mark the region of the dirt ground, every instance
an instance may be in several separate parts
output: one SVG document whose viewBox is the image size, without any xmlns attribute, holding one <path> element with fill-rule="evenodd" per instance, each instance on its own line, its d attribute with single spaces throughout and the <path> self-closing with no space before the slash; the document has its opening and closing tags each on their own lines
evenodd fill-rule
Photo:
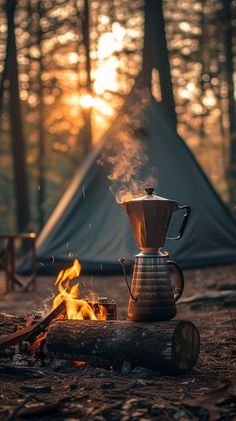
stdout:
<svg viewBox="0 0 236 421">
<path fill-rule="evenodd" d="M 97 421 L 110 420 L 180 420 L 232 420 L 236 418 L 236 265 L 225 266 L 185 271 L 185 291 L 178 305 L 178 319 L 192 320 L 199 329 L 201 338 L 201 349 L 197 364 L 192 371 L 180 376 L 168 376 L 139 367 L 131 370 L 124 366 L 120 371 L 102 369 L 88 366 L 75 367 L 68 363 L 56 363 L 49 366 L 33 367 L 11 367 L 0 359 L 0 420 L 65 420 L 69 421 L 82 420 L 93 420 Z M 44 310 L 49 305 L 49 301 L 54 293 L 54 279 L 38 277 L 35 292 L 14 292 L 4 295 L 4 279 L 2 275 L 1 282 L 0 311 L 18 316 L 25 316 L 32 311 Z M 82 276 L 80 282 L 81 298 L 91 290 L 116 301 L 118 309 L 118 317 L 122 318 L 126 317 L 128 293 L 122 276 L 110 277 L 100 277 Z"/>
</svg>

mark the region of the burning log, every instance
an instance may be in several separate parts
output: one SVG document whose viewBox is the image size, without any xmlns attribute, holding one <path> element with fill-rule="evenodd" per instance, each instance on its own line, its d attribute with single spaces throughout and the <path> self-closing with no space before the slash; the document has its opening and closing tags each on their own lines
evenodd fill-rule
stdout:
<svg viewBox="0 0 236 421">
<path fill-rule="evenodd" d="M 25 325 L 25 319 L 21 317 L 18 317 L 4 313 L 0 313 L 0 335 L 7 335 L 11 333 L 15 332 L 18 326 Z"/>
<path fill-rule="evenodd" d="M 15 345 L 23 341 L 33 341 L 37 336 L 46 331 L 51 322 L 55 319 L 61 314 L 65 311 L 65 303 L 63 300 L 53 311 L 42 320 L 32 325 L 28 326 L 6 336 L 0 338 L 0 352 L 11 346 Z"/>
<path fill-rule="evenodd" d="M 186 321 L 173 320 L 165 322 L 143 323 L 138 323 L 130 321 L 103 320 L 99 321 L 93 320 L 66 320 L 55 322 L 50 326 L 47 337 L 45 351 L 49 357 L 73 360 L 82 360 L 97 364 L 99 366 L 109 366 L 120 367 L 124 361 L 129 361 L 132 366 L 141 366 L 152 369 L 175 374 L 187 371 L 195 365 L 199 352 L 200 340 L 198 330 L 193 323 Z"/>
</svg>

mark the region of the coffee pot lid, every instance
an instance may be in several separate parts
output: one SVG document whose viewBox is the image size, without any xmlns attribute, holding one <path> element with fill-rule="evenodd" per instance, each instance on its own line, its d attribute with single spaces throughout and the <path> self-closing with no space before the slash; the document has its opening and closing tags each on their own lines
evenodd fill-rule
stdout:
<svg viewBox="0 0 236 421">
<path fill-rule="evenodd" d="M 168 199 L 158 196 L 154 194 L 153 193 L 155 189 L 152 187 L 149 187 L 145 188 L 145 190 L 147 193 L 146 195 L 137 197 L 130 200 L 127 201 L 129 202 L 138 201 L 149 200 L 147 201 L 158 200 L 168 200 Z"/>
</svg>

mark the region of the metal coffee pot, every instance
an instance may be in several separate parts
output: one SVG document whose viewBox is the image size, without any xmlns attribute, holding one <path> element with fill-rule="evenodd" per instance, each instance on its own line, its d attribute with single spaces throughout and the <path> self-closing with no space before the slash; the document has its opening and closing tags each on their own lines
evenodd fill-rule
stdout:
<svg viewBox="0 0 236 421">
<path fill-rule="evenodd" d="M 130 200 L 122 203 L 122 206 L 127 213 L 137 246 L 142 251 L 135 258 L 131 289 L 129 286 L 127 279 L 125 262 L 128 260 L 121 257 L 120 261 L 122 265 L 126 282 L 130 293 L 130 297 L 128 307 L 128 314 L 129 318 L 135 321 L 146 321 L 169 320 L 173 318 L 176 314 L 176 302 L 182 294 L 184 287 L 184 279 L 183 274 L 179 266 L 173 261 L 168 259 L 169 254 L 160 250 L 166 239 L 177 240 L 181 238 L 185 229 L 191 210 L 189 206 L 181 204 L 175 201 L 163 198 L 153 194 L 155 188 L 146 188 L 147 195 Z M 184 211 L 183 219 L 179 228 L 177 236 L 169 238 L 166 236 L 173 212 L 180 210 Z M 174 270 L 176 281 L 176 285 L 172 287 L 170 276 L 170 269 Z"/>
</svg>

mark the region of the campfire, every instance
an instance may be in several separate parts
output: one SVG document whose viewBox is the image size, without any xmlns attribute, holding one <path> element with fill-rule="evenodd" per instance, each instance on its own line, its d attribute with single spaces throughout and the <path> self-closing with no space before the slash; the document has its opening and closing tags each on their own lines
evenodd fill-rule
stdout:
<svg viewBox="0 0 236 421">
<path fill-rule="evenodd" d="M 9 335 L 0 338 L 0 353 L 6 349 L 23 342 L 29 344 L 26 348 L 30 354 L 34 353 L 35 359 L 42 358 L 49 361 L 53 359 L 69 360 L 74 365 L 79 366 L 85 363 L 103 367 L 121 368 L 123 363 L 129 361 L 131 366 L 140 365 L 152 369 L 175 373 L 183 372 L 192 367 L 196 362 L 199 350 L 199 336 L 197 328 L 190 322 L 185 321 L 173 320 L 160 323 L 156 322 L 143 323 L 125 320 L 116 320 L 116 305 L 114 301 L 110 302 L 104 298 L 100 298 L 95 294 L 90 294 L 84 299 L 79 298 L 79 284 L 78 279 L 81 269 L 80 263 L 76 259 L 70 268 L 60 271 L 55 283 L 58 289 L 58 293 L 54 298 L 51 308 L 46 317 L 38 321 L 32 317 L 24 327 Z"/>
<path fill-rule="evenodd" d="M 58 289 L 58 294 L 54 297 L 52 305 L 45 318 L 44 318 L 38 322 L 35 322 L 36 317 L 31 318 L 30 322 L 27 322 L 28 326 L 20 329 L 16 332 L 6 337 L 0 338 L 0 351 L 1 351 L 22 341 L 28 340 L 31 344 L 31 349 L 36 350 L 47 337 L 47 330 L 51 322 L 58 320 L 106 320 L 107 316 L 109 318 L 116 317 L 116 308 L 114 300 L 109 304 L 106 298 L 100 299 L 98 295 L 94 293 L 89 293 L 87 299 L 79 299 L 79 282 L 72 283 L 75 279 L 79 277 L 81 270 L 81 266 L 78 260 L 76 258 L 70 268 L 63 270 L 61 270 L 55 282 Z"/>
<path fill-rule="evenodd" d="M 76 258 L 70 268 L 60 271 L 55 283 L 58 289 L 58 293 L 53 300 L 49 315 L 61 309 L 61 312 L 54 319 L 80 320 L 106 320 L 106 316 L 107 312 L 104 304 L 100 304 L 100 299 L 96 294 L 92 293 L 89 294 L 89 300 L 83 300 L 79 298 L 79 282 L 72 284 L 73 280 L 79 277 L 81 270 L 81 266 L 78 260 Z M 32 345 L 32 349 L 37 349 L 43 340 L 47 338 L 47 333 L 43 333 Z"/>
</svg>

